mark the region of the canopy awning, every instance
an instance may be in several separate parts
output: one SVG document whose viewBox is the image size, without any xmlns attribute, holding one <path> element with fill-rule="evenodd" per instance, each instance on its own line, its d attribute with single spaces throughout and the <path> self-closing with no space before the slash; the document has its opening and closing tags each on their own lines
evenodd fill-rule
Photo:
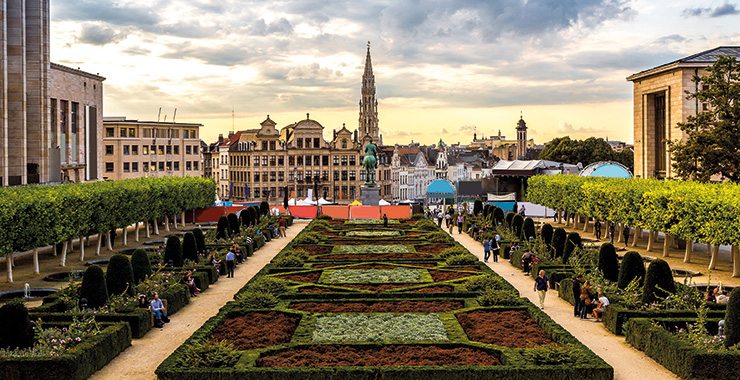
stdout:
<svg viewBox="0 0 740 380">
<path fill-rule="evenodd" d="M 356 200 L 354 201 L 348 205 L 352 206 L 360 206 L 363 204 L 358 200 Z"/>
<path fill-rule="evenodd" d="M 455 199 L 455 188 L 448 180 L 439 179 L 431 182 L 427 188 L 426 195 L 427 198 L 442 198 Z"/>
<path fill-rule="evenodd" d="M 379 202 L 379 206 L 388 206 L 392 204 L 388 202 L 383 199 L 382 198 Z"/>
</svg>

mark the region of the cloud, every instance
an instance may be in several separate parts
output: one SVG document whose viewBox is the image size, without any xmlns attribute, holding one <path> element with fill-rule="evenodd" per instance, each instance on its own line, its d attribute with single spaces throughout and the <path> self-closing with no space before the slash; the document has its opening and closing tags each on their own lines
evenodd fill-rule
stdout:
<svg viewBox="0 0 740 380">
<path fill-rule="evenodd" d="M 241 64 L 245 64 L 249 62 L 249 55 L 243 47 L 234 45 L 208 46 L 199 46 L 189 43 L 170 45 L 171 51 L 162 55 L 163 58 L 176 59 L 196 59 L 208 64 L 223 66 L 233 66 Z"/>
<path fill-rule="evenodd" d="M 66 0 L 63 6 L 52 8 L 52 18 L 59 20 L 82 21 L 98 21 L 121 26 L 135 26 L 144 27 L 156 24 L 160 21 L 160 17 L 154 12 L 152 7 L 148 7 L 128 4 L 120 4 L 118 1 Z"/>
<path fill-rule="evenodd" d="M 701 16 L 714 18 L 719 17 L 730 15 L 734 15 L 740 13 L 740 11 L 736 8 L 735 4 L 726 3 L 719 6 L 713 8 L 709 7 L 702 7 L 686 8 L 682 13 L 684 17 L 701 17 Z"/>
<path fill-rule="evenodd" d="M 106 45 L 106 44 L 118 42 L 126 37 L 126 34 L 117 32 L 112 28 L 104 25 L 89 23 L 83 24 L 83 25 L 77 40 L 82 43 L 94 45 Z"/>
<path fill-rule="evenodd" d="M 258 36 L 265 36 L 274 34 L 278 34 L 287 35 L 293 33 L 293 25 L 285 18 L 281 18 L 275 21 L 268 23 L 266 23 L 264 19 L 261 18 L 250 25 L 247 29 L 250 34 Z"/>
</svg>

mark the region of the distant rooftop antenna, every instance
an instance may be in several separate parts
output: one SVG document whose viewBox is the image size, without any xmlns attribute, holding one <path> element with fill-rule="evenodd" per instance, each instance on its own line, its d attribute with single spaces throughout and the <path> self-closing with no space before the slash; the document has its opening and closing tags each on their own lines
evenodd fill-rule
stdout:
<svg viewBox="0 0 740 380">
<path fill-rule="evenodd" d="M 157 122 L 161 121 L 160 120 L 162 109 L 162 107 L 159 107 Z"/>
<path fill-rule="evenodd" d="M 172 121 L 172 123 L 175 123 L 177 111 L 177 107 L 176 109 L 175 107 L 173 116 Z"/>
</svg>

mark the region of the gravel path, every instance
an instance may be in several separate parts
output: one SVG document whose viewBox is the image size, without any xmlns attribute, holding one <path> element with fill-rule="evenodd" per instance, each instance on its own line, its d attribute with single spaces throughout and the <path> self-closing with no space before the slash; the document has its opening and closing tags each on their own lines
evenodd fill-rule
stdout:
<svg viewBox="0 0 740 380">
<path fill-rule="evenodd" d="M 678 379 L 674 374 L 650 358 L 640 351 L 635 349 L 625 341 L 624 337 L 617 336 L 608 331 L 602 323 L 596 323 L 593 319 L 584 321 L 573 317 L 573 305 L 559 298 L 556 291 L 551 290 L 547 293 L 544 311 L 554 320 L 614 368 L 615 379 L 621 380 L 632 379 L 636 380 L 655 379 Z M 539 301 L 537 295 L 533 290 L 533 278 L 525 275 L 506 260 L 500 258 L 498 263 L 493 263 L 489 261 L 488 266 L 518 289 L 521 294 L 537 305 Z M 482 260 L 483 252 L 482 245 L 466 234 L 452 234 L 453 238 Z"/>
<path fill-rule="evenodd" d="M 154 329 L 146 334 L 143 338 L 133 340 L 132 345 L 102 369 L 94 374 L 90 379 L 156 379 L 154 371 L 164 359 L 168 356 L 209 319 L 217 313 L 220 308 L 233 298 L 234 294 L 296 236 L 306 226 L 308 222 L 297 220 L 287 231 L 287 238 L 272 240 L 259 250 L 243 264 L 239 265 L 236 269 L 234 278 L 220 277 L 218 282 L 209 286 L 208 290 L 197 297 L 191 299 L 191 303 L 179 311 L 171 318 L 171 322 L 162 329 Z"/>
</svg>

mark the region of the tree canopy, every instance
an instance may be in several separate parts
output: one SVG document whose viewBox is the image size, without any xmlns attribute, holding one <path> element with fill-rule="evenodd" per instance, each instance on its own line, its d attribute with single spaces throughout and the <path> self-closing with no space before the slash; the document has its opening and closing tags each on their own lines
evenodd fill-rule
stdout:
<svg viewBox="0 0 740 380">
<path fill-rule="evenodd" d="M 604 161 L 615 161 L 627 166 L 632 172 L 634 163 L 633 152 L 628 149 L 621 152 L 615 152 L 607 142 L 602 138 L 590 137 L 584 140 L 575 140 L 567 136 L 556 138 L 547 143 L 544 148 L 539 157 L 540 159 L 572 164 L 576 164 L 580 163 L 585 166 L 595 162 Z"/>
</svg>

